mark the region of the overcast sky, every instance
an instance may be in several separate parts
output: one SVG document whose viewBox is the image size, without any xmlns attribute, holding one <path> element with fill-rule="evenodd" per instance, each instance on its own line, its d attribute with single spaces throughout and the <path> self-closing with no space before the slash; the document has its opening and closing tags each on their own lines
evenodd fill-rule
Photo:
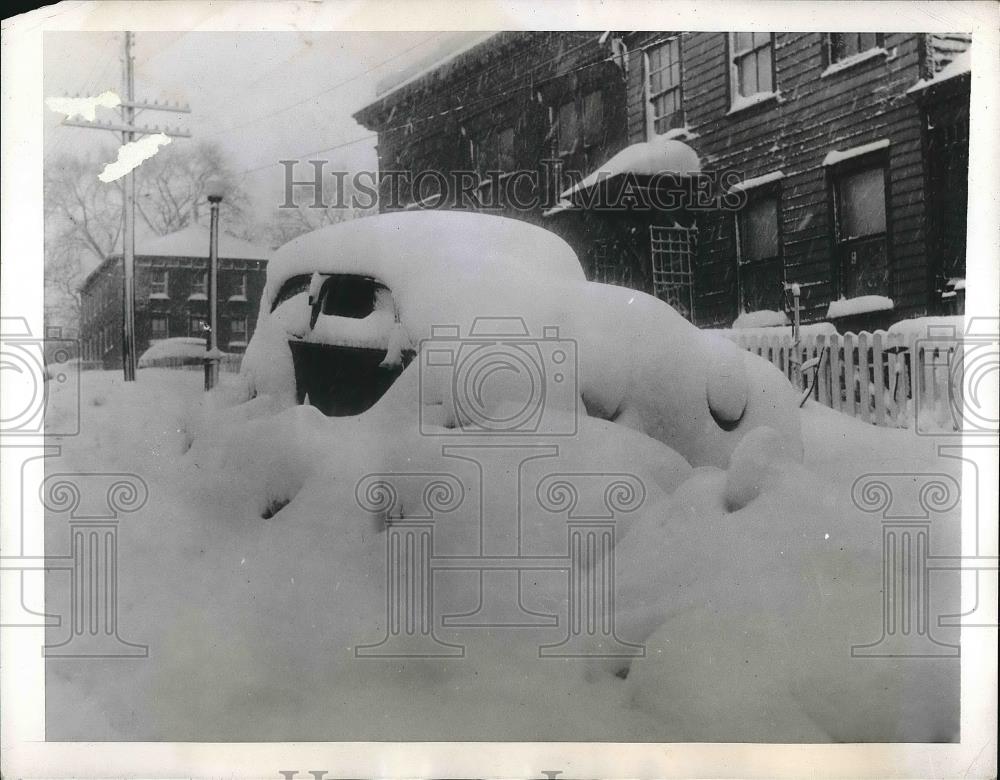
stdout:
<svg viewBox="0 0 1000 780">
<path fill-rule="evenodd" d="M 402 78 L 468 43 L 478 33 L 390 32 L 354 33 L 216 33 L 210 32 L 166 33 L 137 33 L 135 47 L 137 99 L 181 101 L 190 105 L 192 114 L 144 114 L 137 123 L 181 125 L 199 139 L 217 141 L 229 157 L 261 215 L 270 213 L 280 200 L 284 172 L 278 159 L 326 158 L 335 167 L 352 170 L 375 170 L 374 138 L 350 116 L 375 96 L 378 82 Z M 109 88 L 120 92 L 122 33 L 52 33 L 44 37 L 45 96 L 96 95 Z M 45 130 L 46 155 L 91 150 L 102 143 L 118 143 L 109 133 L 60 126 L 61 115 L 47 110 Z M 99 118 L 116 120 L 118 110 L 99 109 Z"/>
</svg>

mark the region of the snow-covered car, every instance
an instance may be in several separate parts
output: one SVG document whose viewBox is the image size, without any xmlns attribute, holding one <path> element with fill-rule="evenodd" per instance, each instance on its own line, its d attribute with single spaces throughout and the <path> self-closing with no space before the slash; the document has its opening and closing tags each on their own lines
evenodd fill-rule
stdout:
<svg viewBox="0 0 1000 780">
<path fill-rule="evenodd" d="M 273 395 L 286 404 L 309 402 L 329 415 L 356 415 L 378 404 L 409 405 L 424 434 L 472 433 L 572 435 L 579 414 L 604 418 L 643 432 L 680 452 L 692 465 L 727 465 L 733 449 L 748 431 L 763 425 L 775 430 L 793 458 L 802 453 L 796 395 L 783 375 L 766 361 L 693 326 L 667 304 L 639 291 L 587 281 L 574 250 L 554 233 L 521 221 L 476 212 L 394 212 L 337 224 L 300 236 L 279 249 L 269 264 L 258 324 L 242 363 L 250 395 Z"/>
</svg>

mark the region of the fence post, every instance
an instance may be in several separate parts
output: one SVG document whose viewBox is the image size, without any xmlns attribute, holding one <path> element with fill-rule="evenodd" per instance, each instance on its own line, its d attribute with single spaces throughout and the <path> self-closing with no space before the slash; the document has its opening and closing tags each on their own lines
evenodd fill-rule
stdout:
<svg viewBox="0 0 1000 780">
<path fill-rule="evenodd" d="M 860 416 L 866 423 L 871 423 L 871 383 L 869 377 L 870 355 L 869 334 L 863 330 L 858 336 L 858 356 L 857 361 L 859 392 Z"/>
<path fill-rule="evenodd" d="M 885 388 L 884 357 L 881 332 L 877 331 L 872 336 L 872 376 L 875 399 L 875 424 L 884 427 L 886 418 L 885 399 Z"/>
<path fill-rule="evenodd" d="M 829 359 L 828 363 L 829 367 L 831 400 L 831 407 L 837 411 L 841 411 L 842 405 L 841 372 L 840 339 L 838 334 L 832 334 L 830 337 L 829 350 Z"/>
<path fill-rule="evenodd" d="M 844 411 L 853 417 L 857 417 L 857 412 L 855 386 L 855 359 L 854 355 L 855 345 L 855 337 L 853 333 L 845 333 L 843 339 L 844 365 L 845 405 Z"/>
</svg>

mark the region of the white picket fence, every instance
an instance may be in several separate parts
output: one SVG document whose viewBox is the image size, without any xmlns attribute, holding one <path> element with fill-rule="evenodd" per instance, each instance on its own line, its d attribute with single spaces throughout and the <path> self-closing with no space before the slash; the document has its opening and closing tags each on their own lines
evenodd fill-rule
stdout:
<svg viewBox="0 0 1000 780">
<path fill-rule="evenodd" d="M 874 425 L 907 428 L 917 423 L 921 429 L 956 430 L 960 428 L 961 357 L 956 340 L 932 340 L 915 336 L 890 333 L 881 330 L 873 332 L 802 336 L 799 346 L 801 363 L 821 357 L 812 396 L 815 401 Z M 764 335 L 729 332 L 728 337 L 740 346 L 774 364 L 793 382 L 793 344 L 791 334 Z"/>
</svg>

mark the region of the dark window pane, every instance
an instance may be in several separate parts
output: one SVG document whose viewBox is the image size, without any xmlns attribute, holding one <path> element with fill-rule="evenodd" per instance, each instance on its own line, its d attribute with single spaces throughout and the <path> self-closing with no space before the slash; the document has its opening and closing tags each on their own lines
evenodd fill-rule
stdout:
<svg viewBox="0 0 1000 780">
<path fill-rule="evenodd" d="M 776 198 L 768 198 L 749 203 L 740 215 L 741 237 L 741 261 L 745 262 L 764 259 L 777 256 L 779 244 L 778 237 L 778 204 Z"/>
<path fill-rule="evenodd" d="M 603 117 L 603 94 L 599 90 L 585 95 L 583 99 L 583 110 L 584 144 L 589 146 L 600 141 L 602 135 Z"/>
<path fill-rule="evenodd" d="M 757 53 L 757 83 L 759 92 L 768 92 L 772 91 L 772 73 L 771 50 L 769 46 Z"/>
<path fill-rule="evenodd" d="M 838 185 L 840 214 L 839 225 L 840 240 L 845 240 L 886 232 L 886 212 L 884 178 L 883 168 L 875 168 L 844 176 Z"/>
<path fill-rule="evenodd" d="M 759 91 L 757 77 L 757 63 L 755 55 L 751 54 L 740 59 L 737 63 L 739 87 L 739 94 L 743 96 L 753 95 Z"/>
</svg>

